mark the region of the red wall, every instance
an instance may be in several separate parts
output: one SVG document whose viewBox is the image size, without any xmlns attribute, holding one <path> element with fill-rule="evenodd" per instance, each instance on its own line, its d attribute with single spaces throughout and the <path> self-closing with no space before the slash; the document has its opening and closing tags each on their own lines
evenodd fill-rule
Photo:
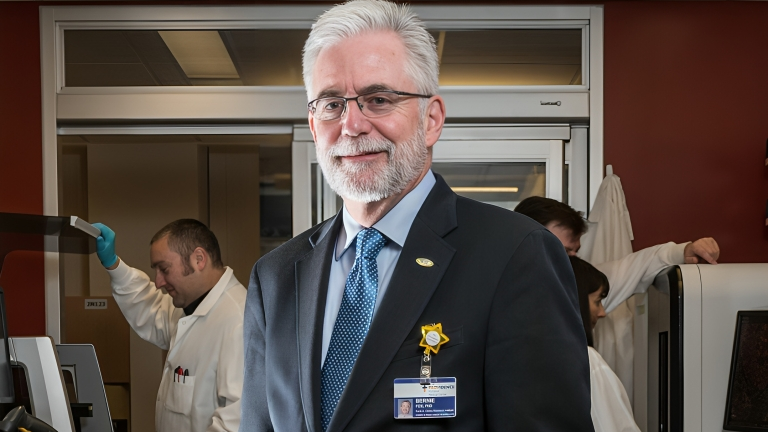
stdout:
<svg viewBox="0 0 768 432">
<path fill-rule="evenodd" d="M 14 2 L 0 2 L 0 211 L 42 214 L 42 162 L 40 57 L 38 5 L 34 3 Z M 13 336 L 45 335 L 44 269 L 42 253 L 14 252 L 7 257 L 0 279 L 0 285 L 5 290 L 9 333 Z"/>
<path fill-rule="evenodd" d="M 611 2 L 605 5 L 605 160 L 622 180 L 635 235 L 634 248 L 638 249 L 671 240 L 684 241 L 711 235 L 721 244 L 721 262 L 768 262 L 768 230 L 765 226 L 765 208 L 768 197 L 768 168 L 764 166 L 768 122 L 768 2 Z"/>
</svg>

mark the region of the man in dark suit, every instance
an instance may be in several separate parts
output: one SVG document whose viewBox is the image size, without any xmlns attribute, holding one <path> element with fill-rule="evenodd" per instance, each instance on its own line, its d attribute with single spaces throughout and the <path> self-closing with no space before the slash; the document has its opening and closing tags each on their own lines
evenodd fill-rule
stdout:
<svg viewBox="0 0 768 432">
<path fill-rule="evenodd" d="M 261 259 L 253 269 L 247 299 L 244 326 L 246 352 L 241 431 L 484 431 L 591 431 L 588 357 L 572 270 L 560 241 L 542 226 L 521 215 L 456 196 L 439 175 L 431 173 L 431 147 L 438 141 L 445 118 L 445 104 L 437 92 L 438 62 L 433 39 L 409 8 L 382 1 L 359 0 L 335 7 L 318 18 L 304 49 L 304 77 L 309 97 L 309 120 L 322 170 L 331 187 L 344 199 L 344 209 L 335 217 L 303 233 Z M 455 377 L 455 417 L 423 418 L 414 405 L 413 419 L 396 419 L 392 409 L 398 399 L 413 397 L 409 394 L 395 394 L 395 379 L 421 377 L 424 350 L 432 346 L 431 377 Z M 433 334 L 425 333 L 436 327 L 443 329 Z"/>
</svg>

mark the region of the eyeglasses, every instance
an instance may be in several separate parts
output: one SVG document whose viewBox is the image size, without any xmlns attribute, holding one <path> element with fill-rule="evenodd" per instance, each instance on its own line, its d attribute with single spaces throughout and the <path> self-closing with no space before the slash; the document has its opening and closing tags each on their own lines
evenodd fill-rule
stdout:
<svg viewBox="0 0 768 432">
<path fill-rule="evenodd" d="M 347 109 L 348 101 L 355 101 L 363 114 L 367 117 L 371 118 L 380 117 L 390 113 L 404 100 L 411 97 L 428 98 L 433 97 L 428 95 L 415 94 L 391 90 L 382 90 L 348 98 L 338 97 L 328 97 L 316 99 L 308 103 L 308 109 L 316 120 L 327 121 L 336 120 L 342 117 Z"/>
</svg>

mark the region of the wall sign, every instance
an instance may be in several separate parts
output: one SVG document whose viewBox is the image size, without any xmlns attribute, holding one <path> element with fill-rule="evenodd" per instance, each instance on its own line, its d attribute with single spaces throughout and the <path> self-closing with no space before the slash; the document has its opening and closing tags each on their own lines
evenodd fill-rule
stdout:
<svg viewBox="0 0 768 432">
<path fill-rule="evenodd" d="M 107 309 L 107 300 L 105 299 L 85 299 L 85 309 Z"/>
</svg>

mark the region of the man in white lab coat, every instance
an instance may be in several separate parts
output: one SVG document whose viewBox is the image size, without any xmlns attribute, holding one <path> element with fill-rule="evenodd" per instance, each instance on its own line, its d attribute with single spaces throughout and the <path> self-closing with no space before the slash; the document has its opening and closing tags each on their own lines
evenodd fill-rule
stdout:
<svg viewBox="0 0 768 432">
<path fill-rule="evenodd" d="M 168 351 L 155 407 L 157 432 L 172 432 L 237 431 L 240 423 L 240 402 L 243 373 L 243 320 L 246 290 L 236 279 L 231 269 L 222 264 L 218 243 L 213 233 L 201 222 L 191 219 L 181 219 L 168 224 L 153 237 L 150 244 L 151 265 L 156 271 L 155 283 L 142 271 L 130 267 L 115 255 L 115 233 L 103 224 L 93 224 L 102 231 L 97 240 L 97 255 L 110 275 L 114 298 L 134 331 L 145 340 Z M 166 289 L 165 295 L 159 288 Z"/>
<path fill-rule="evenodd" d="M 611 288 L 603 302 L 606 313 L 610 313 L 615 308 L 634 294 L 646 292 L 659 272 L 670 265 L 704 263 L 716 264 L 720 253 L 719 246 L 713 238 L 703 238 L 692 242 L 677 244 L 671 242 L 650 247 L 633 253 L 621 259 L 598 264 L 594 266 L 607 276 Z M 588 230 L 581 213 L 566 204 L 548 198 L 538 197 L 529 197 L 519 203 L 515 211 L 533 219 L 551 231 L 563 244 L 569 256 L 576 256 L 581 246 L 581 237 Z"/>
</svg>

